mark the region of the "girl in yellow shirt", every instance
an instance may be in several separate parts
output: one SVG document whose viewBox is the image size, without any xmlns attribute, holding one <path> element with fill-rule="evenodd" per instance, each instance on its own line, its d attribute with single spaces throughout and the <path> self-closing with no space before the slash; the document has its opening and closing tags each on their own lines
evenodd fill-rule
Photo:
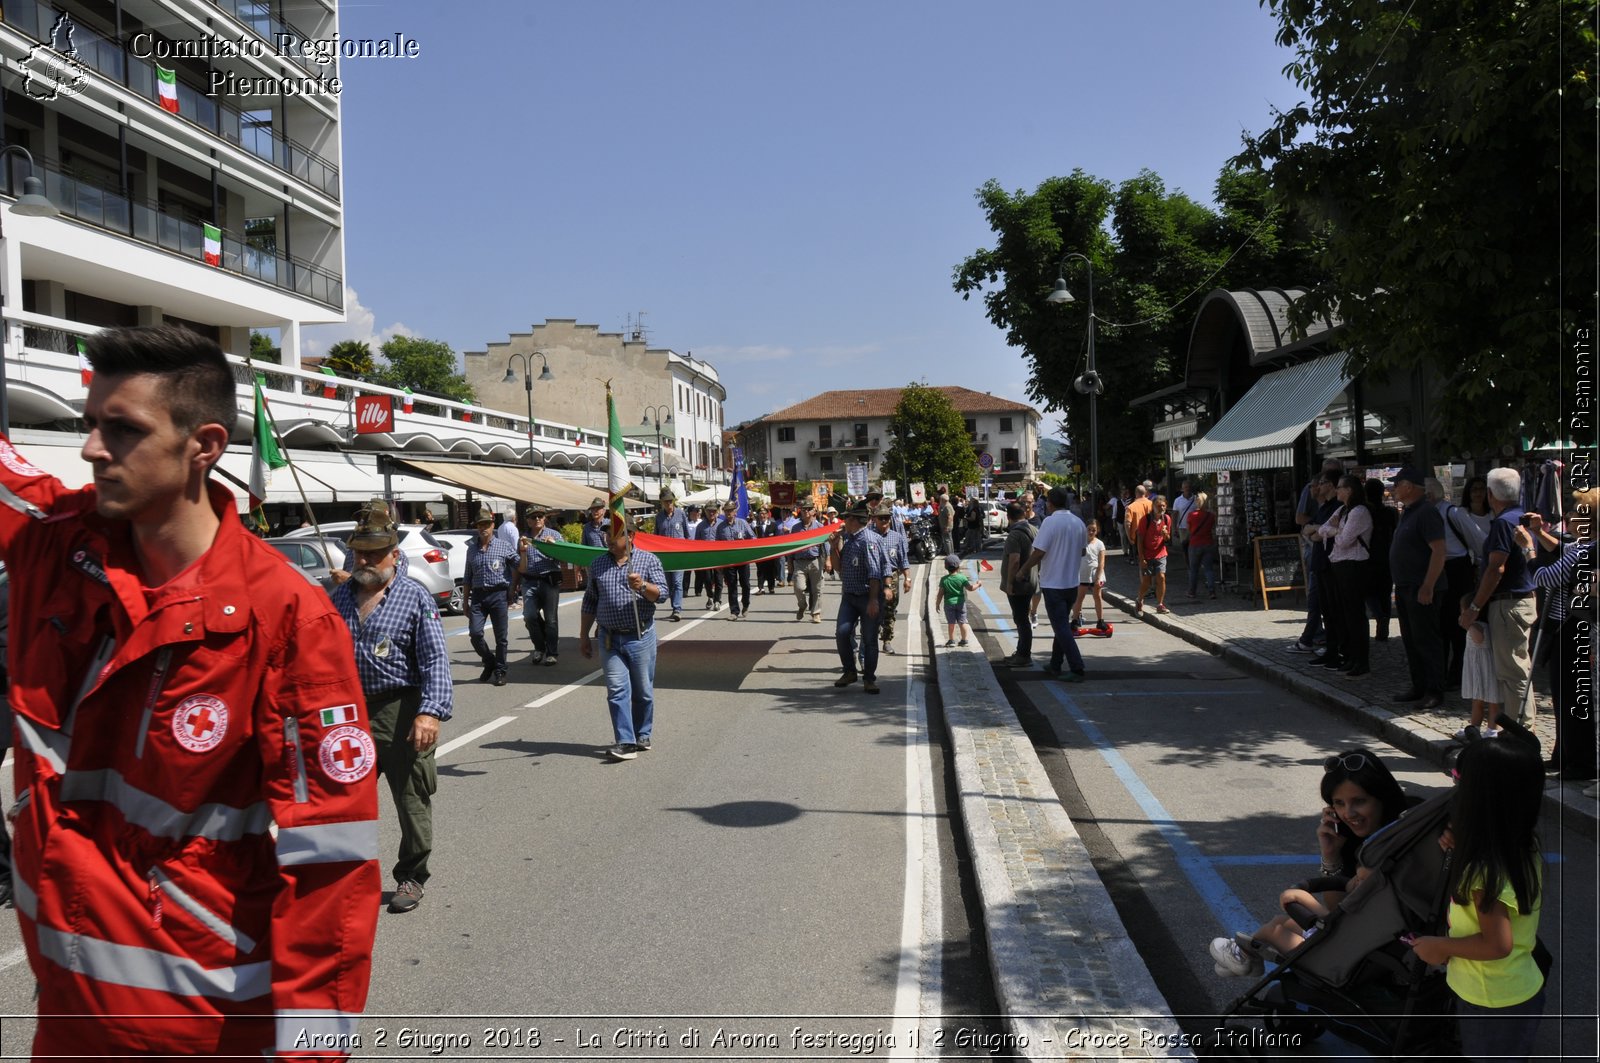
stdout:
<svg viewBox="0 0 1600 1063">
<path fill-rule="evenodd" d="M 1457 1017 L 1464 1057 L 1505 1062 L 1529 1057 L 1544 1007 L 1544 978 L 1533 956 L 1539 918 L 1542 859 L 1536 831 L 1544 782 L 1538 751 L 1521 741 L 1503 736 L 1471 743 L 1458 758 L 1450 827 L 1440 839 L 1441 847 L 1452 849 L 1449 936 L 1417 938 L 1413 946 L 1420 960 L 1433 965 L 1446 964 L 1446 982 L 1457 998 Z"/>
</svg>

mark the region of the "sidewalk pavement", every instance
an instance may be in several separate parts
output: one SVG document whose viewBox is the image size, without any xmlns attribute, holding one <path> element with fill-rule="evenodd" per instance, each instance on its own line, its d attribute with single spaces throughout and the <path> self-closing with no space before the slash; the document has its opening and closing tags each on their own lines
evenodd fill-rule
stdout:
<svg viewBox="0 0 1600 1063">
<path fill-rule="evenodd" d="M 1451 736 L 1468 721 L 1471 706 L 1455 692 L 1446 692 L 1444 703 L 1430 712 L 1392 700 L 1410 685 L 1397 619 L 1390 622 L 1388 639 L 1370 641 L 1370 675 L 1356 681 L 1310 664 L 1309 655 L 1288 649 L 1299 637 L 1306 618 L 1304 593 L 1270 595 L 1270 610 L 1262 610 L 1260 593 L 1252 586 L 1218 588 L 1216 600 L 1209 599 L 1201 581 L 1196 599 L 1187 598 L 1188 568 L 1183 558 L 1169 558 L 1166 616 L 1156 613 L 1153 599 L 1145 602 L 1144 620 L 1240 667 L 1349 718 L 1396 747 L 1444 767 L 1459 745 Z M 1566 822 L 1590 839 L 1596 836 L 1597 799 L 1581 794 L 1587 783 L 1550 780 L 1545 795 L 1552 814 L 1564 814 Z M 1132 616 L 1119 618 L 1109 615 L 1114 608 L 1133 615 L 1138 584 L 1137 568 L 1120 553 L 1107 553 L 1105 595 L 1108 621 L 1134 622 Z M 1546 756 L 1554 743 L 1555 719 L 1549 695 L 1538 690 L 1541 675 L 1535 674 L 1536 714 L 1532 727 Z M 1092 624 L 1092 607 L 1084 609 Z"/>
</svg>

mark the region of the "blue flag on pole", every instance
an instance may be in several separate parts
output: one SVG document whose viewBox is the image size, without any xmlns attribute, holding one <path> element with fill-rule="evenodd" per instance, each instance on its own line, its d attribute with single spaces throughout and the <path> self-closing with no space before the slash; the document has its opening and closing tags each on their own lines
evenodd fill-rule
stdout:
<svg viewBox="0 0 1600 1063">
<path fill-rule="evenodd" d="M 748 520 L 750 513 L 743 458 L 741 449 L 736 446 L 733 450 L 734 470 L 733 479 L 730 489 L 730 499 L 737 502 L 737 517 Z"/>
</svg>

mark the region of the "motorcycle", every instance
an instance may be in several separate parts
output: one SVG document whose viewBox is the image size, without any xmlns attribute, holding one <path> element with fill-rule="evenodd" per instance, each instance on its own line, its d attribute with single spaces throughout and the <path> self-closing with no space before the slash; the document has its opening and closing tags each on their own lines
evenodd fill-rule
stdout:
<svg viewBox="0 0 1600 1063">
<path fill-rule="evenodd" d="M 907 519 L 906 524 L 910 559 L 915 563 L 924 563 L 931 562 L 935 555 L 938 541 L 932 516 L 917 516 Z"/>
</svg>

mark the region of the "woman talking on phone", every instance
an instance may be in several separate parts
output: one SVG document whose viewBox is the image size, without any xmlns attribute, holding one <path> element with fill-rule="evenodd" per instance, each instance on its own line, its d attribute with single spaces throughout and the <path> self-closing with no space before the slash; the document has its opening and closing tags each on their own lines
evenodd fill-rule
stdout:
<svg viewBox="0 0 1600 1063">
<path fill-rule="evenodd" d="M 1312 894 L 1324 909 L 1331 909 L 1349 888 L 1350 880 L 1356 875 L 1358 851 L 1367 838 L 1399 817 L 1410 803 L 1394 776 L 1376 755 L 1363 748 L 1354 748 L 1326 758 L 1320 788 L 1323 807 L 1316 833 L 1320 854 L 1320 875 L 1285 892 L 1280 901 L 1303 903 L 1303 894 Z M 1272 952 L 1285 953 L 1298 946 L 1307 928 L 1286 913 L 1276 917 L 1254 932 L 1213 939 L 1209 949 L 1219 975 L 1252 977 L 1260 974 Z"/>
</svg>

